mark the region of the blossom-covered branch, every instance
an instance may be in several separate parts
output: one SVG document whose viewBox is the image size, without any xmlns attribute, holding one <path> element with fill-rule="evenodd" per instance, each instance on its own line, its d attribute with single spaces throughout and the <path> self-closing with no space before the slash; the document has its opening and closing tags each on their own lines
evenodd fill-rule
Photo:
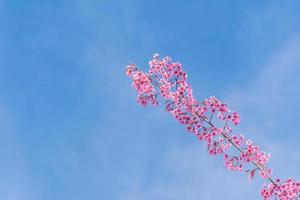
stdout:
<svg viewBox="0 0 300 200">
<path fill-rule="evenodd" d="M 270 181 L 270 184 L 265 184 L 261 190 L 261 194 L 264 200 L 268 200 L 272 198 L 282 200 L 297 200 L 300 196 L 300 182 L 293 179 L 289 179 L 285 182 L 278 179 L 274 180 L 271 176 L 272 171 L 267 165 L 271 155 L 263 151 L 249 139 L 245 139 L 244 135 L 238 135 L 233 132 L 233 127 L 239 124 L 240 118 L 237 112 L 230 111 L 227 105 L 223 103 L 215 97 L 211 97 L 203 101 L 199 101 L 194 98 L 191 86 L 187 83 L 187 74 L 182 68 L 181 63 L 172 61 L 171 57 L 167 57 L 160 59 L 157 53 L 149 63 L 150 68 L 147 72 L 143 72 L 134 64 L 127 66 L 126 73 L 133 81 L 132 85 L 137 91 L 137 102 L 144 106 L 150 104 L 157 106 L 158 102 L 162 102 L 169 113 L 182 124 L 186 127 L 189 132 L 194 135 L 201 141 L 206 143 L 208 153 L 211 155 L 223 154 L 224 158 L 224 164 L 227 169 L 235 171 L 242 171 L 247 173 L 250 181 L 258 171 L 261 177 Z"/>
</svg>

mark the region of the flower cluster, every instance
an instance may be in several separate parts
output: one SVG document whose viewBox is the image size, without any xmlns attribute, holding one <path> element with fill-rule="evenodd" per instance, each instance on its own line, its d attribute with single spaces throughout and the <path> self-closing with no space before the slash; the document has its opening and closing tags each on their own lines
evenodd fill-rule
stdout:
<svg viewBox="0 0 300 200">
<path fill-rule="evenodd" d="M 267 164 L 269 159 L 271 156 L 270 154 L 266 154 L 265 152 L 260 151 L 259 146 L 255 146 L 251 140 L 247 140 L 245 143 L 246 145 L 245 150 L 242 154 L 241 157 L 244 161 L 249 163 L 250 162 L 254 161 L 258 164 L 262 166 Z"/>
<path fill-rule="evenodd" d="M 148 74 L 144 73 L 141 71 L 137 70 L 137 67 L 133 64 L 132 64 L 127 67 L 126 72 L 127 75 L 132 78 L 133 81 L 132 86 L 136 89 L 138 93 L 138 97 L 137 100 L 141 105 L 145 106 L 149 103 L 153 104 L 151 105 L 156 105 L 158 104 L 156 96 L 158 95 L 156 94 L 155 93 L 155 89 L 151 82 L 151 80 Z"/>
<path fill-rule="evenodd" d="M 261 194 L 264 200 L 268 200 L 273 197 L 277 198 L 281 200 L 292 200 L 299 198 L 300 188 L 300 181 L 297 181 L 293 179 L 289 179 L 285 182 L 284 183 L 280 183 L 280 179 L 277 179 L 276 181 L 276 185 L 271 183 L 267 185 L 264 185 L 263 189 L 261 190 Z"/>
<path fill-rule="evenodd" d="M 240 119 L 238 112 L 230 111 L 227 105 L 223 103 L 215 97 L 211 97 L 200 102 L 194 98 L 192 89 L 187 80 L 187 74 L 182 68 L 181 62 L 173 62 L 171 58 L 167 57 L 160 59 L 157 53 L 149 63 L 150 68 L 147 72 L 143 72 L 137 68 L 137 66 L 132 64 L 126 67 L 126 73 L 133 81 L 132 86 L 137 90 L 138 94 L 137 101 L 144 106 L 148 104 L 157 105 L 159 100 L 165 105 L 165 110 L 171 114 L 175 119 L 186 127 L 189 132 L 197 137 L 201 141 L 206 143 L 208 153 L 211 155 L 224 154 L 224 161 L 226 169 L 237 171 L 244 171 L 248 173 L 248 177 L 252 179 L 256 171 L 260 171 L 261 177 L 269 179 L 272 184 L 262 190 L 261 194 L 265 200 L 272 196 L 279 198 L 281 200 L 287 200 L 281 195 L 284 193 L 289 193 L 290 189 L 294 191 L 293 195 L 290 194 L 288 200 L 295 200 L 294 194 L 299 195 L 299 186 L 295 182 L 275 183 L 271 177 L 271 170 L 267 166 L 270 155 L 260 150 L 258 146 L 253 144 L 252 140 L 246 140 L 242 135 L 240 136 L 233 134 L 232 126 L 239 125 Z M 237 154 L 231 155 L 227 152 L 232 152 L 232 147 L 237 150 Z"/>
</svg>

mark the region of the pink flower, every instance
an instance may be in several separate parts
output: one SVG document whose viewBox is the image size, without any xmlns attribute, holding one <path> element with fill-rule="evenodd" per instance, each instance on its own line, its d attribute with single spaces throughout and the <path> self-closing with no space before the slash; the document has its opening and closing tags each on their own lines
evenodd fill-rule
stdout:
<svg viewBox="0 0 300 200">
<path fill-rule="evenodd" d="M 240 116 L 236 113 L 238 112 L 234 112 L 230 113 L 227 117 L 227 119 L 230 119 L 234 125 L 238 125 L 240 121 Z"/>
<path fill-rule="evenodd" d="M 242 171 L 243 169 L 243 165 L 239 160 L 239 158 L 235 156 L 231 156 L 227 154 L 224 155 L 225 167 L 228 169 L 234 171 Z"/>
<path fill-rule="evenodd" d="M 166 83 L 161 83 L 160 90 L 161 94 L 164 99 L 168 99 L 172 98 L 172 94 L 171 89 L 172 84 L 169 82 L 164 82 Z"/>
<path fill-rule="evenodd" d="M 256 168 L 254 169 L 249 171 L 248 174 L 248 180 L 251 181 L 252 181 L 253 177 L 254 179 L 255 171 L 258 169 Z"/>
</svg>

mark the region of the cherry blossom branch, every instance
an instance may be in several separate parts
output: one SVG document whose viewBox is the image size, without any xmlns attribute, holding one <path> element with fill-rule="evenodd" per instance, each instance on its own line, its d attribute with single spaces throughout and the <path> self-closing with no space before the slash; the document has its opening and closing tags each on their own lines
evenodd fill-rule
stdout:
<svg viewBox="0 0 300 200">
<path fill-rule="evenodd" d="M 239 151 L 240 153 L 245 154 L 245 152 L 238 146 L 226 135 L 225 135 L 222 130 L 221 136 L 225 139 Z M 211 115 L 209 121 L 207 120 L 202 116 L 198 115 L 198 113 L 195 114 L 212 127 L 216 127 L 215 126 L 211 121 L 212 121 L 213 113 Z M 256 168 L 255 170 L 258 169 L 261 171 L 265 171 L 259 164 L 254 161 L 251 161 Z M 276 183 L 270 175 L 269 173 L 266 173 L 268 180 L 276 186 L 278 185 Z M 150 78 L 152 84 L 153 83 L 155 86 L 159 87 L 160 85 L 159 83 L 154 80 L 155 79 Z M 136 66 L 136 70 L 140 72 L 143 72 L 137 67 Z M 225 127 L 227 124 L 226 122 L 226 124 Z"/>
<path fill-rule="evenodd" d="M 230 138 L 226 135 L 222 133 L 221 134 L 224 139 L 225 139 L 239 151 L 240 153 L 245 154 L 245 152 L 238 146 L 233 142 L 231 138 Z M 252 161 L 253 165 L 258 169 L 261 171 L 265 171 L 266 170 L 262 168 L 259 164 L 254 161 Z M 275 185 L 276 187 L 277 185 L 276 183 L 271 176 L 267 173 L 266 175 L 269 181 Z M 208 121 L 201 116 L 198 117 L 200 117 L 207 123 L 212 127 L 215 127 L 215 125 L 210 122 L 212 121 Z"/>
<path fill-rule="evenodd" d="M 149 63 L 150 69 L 146 74 L 133 64 L 127 66 L 126 73 L 133 81 L 132 85 L 138 92 L 137 100 L 141 105 L 146 106 L 150 104 L 157 106 L 160 99 L 165 106 L 165 109 L 176 119 L 187 128 L 188 131 L 194 135 L 201 141 L 206 142 L 209 155 L 224 154 L 225 167 L 230 170 L 237 171 L 244 171 L 247 173 L 250 181 L 254 176 L 258 169 L 262 178 L 268 179 L 271 183 L 262 187 L 261 194 L 264 200 L 268 200 L 271 198 L 282 200 L 295 200 L 300 198 L 300 182 L 293 179 L 289 179 L 283 183 L 280 179 L 274 180 L 271 176 L 272 170 L 266 167 L 271 155 L 264 152 L 250 140 L 246 140 L 242 135 L 238 136 L 233 134 L 233 131 L 229 124 L 238 125 L 240 118 L 236 112 L 232 112 L 228 109 L 227 104 L 221 103 L 216 97 L 211 97 L 201 102 L 197 101 L 193 96 L 192 89 L 187 80 L 187 75 L 181 67 L 181 63 L 172 61 L 170 57 L 160 59 L 157 53 Z M 214 115 L 221 122 L 226 122 L 222 128 L 218 128 L 212 121 Z M 234 147 L 239 153 L 239 155 L 231 155 L 224 153 Z M 249 170 L 245 170 L 245 166 L 252 164 L 256 167 Z"/>
</svg>

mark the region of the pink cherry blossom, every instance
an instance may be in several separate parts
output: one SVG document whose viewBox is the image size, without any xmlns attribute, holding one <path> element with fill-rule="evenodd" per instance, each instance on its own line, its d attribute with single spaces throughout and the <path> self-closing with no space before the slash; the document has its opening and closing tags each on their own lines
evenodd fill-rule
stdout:
<svg viewBox="0 0 300 200">
<path fill-rule="evenodd" d="M 277 180 L 276 181 L 276 185 L 271 183 L 267 185 L 264 185 L 263 189 L 261 190 L 261 194 L 264 200 L 269 200 L 270 198 L 274 198 L 280 200 L 295 200 L 299 198 L 300 188 L 300 182 L 293 179 L 289 179 L 285 182 L 280 183 L 280 179 L 279 179 Z"/>
<path fill-rule="evenodd" d="M 153 59 L 149 61 L 149 69 L 147 73 L 143 72 L 134 64 L 127 66 L 126 73 L 132 80 L 132 86 L 137 92 L 137 102 L 144 106 L 151 104 L 155 106 L 158 105 L 158 99 L 165 106 L 165 110 L 171 114 L 177 121 L 185 126 L 188 132 L 194 135 L 201 141 L 205 143 L 209 154 L 214 155 L 224 154 L 224 160 L 225 168 L 234 171 L 243 171 L 247 173 L 249 181 L 254 178 L 256 171 L 258 171 L 261 177 L 270 181 L 270 184 L 264 185 L 261 194 L 264 200 L 268 200 L 271 198 L 282 200 L 296 200 L 300 194 L 300 183 L 293 179 L 289 179 L 285 182 L 281 182 L 278 178 L 275 182 L 271 176 L 272 171 L 268 166 L 268 162 L 271 156 L 270 154 L 263 151 L 250 140 L 241 135 L 237 136 L 234 132 L 232 125 L 237 126 L 240 122 L 240 117 L 238 113 L 229 109 L 227 105 L 215 97 L 208 98 L 201 102 L 194 98 L 192 87 L 187 81 L 187 74 L 182 68 L 181 63 L 172 61 L 171 57 L 167 57 L 160 59 L 158 54 L 154 54 Z"/>
</svg>

